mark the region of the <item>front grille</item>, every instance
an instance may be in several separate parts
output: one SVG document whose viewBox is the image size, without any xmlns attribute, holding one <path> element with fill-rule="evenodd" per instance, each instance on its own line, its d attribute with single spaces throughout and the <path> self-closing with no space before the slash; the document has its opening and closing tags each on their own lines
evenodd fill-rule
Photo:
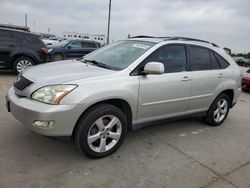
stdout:
<svg viewBox="0 0 250 188">
<path fill-rule="evenodd" d="M 20 90 L 20 91 L 24 89 L 28 86 L 33 83 L 33 82 L 24 77 L 25 76 L 19 75 L 14 82 L 14 87 L 19 90 Z"/>
</svg>

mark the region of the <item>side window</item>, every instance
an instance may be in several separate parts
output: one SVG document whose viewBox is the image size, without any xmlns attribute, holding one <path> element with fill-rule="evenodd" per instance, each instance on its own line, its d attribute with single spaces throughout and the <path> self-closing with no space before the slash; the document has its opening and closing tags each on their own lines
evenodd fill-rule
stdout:
<svg viewBox="0 0 250 188">
<path fill-rule="evenodd" d="M 216 53 L 214 53 L 216 57 L 216 58 L 219 63 L 221 67 L 221 69 L 224 69 L 228 67 L 229 65 L 229 64 L 226 60 Z"/>
<path fill-rule="evenodd" d="M 96 48 L 96 45 L 94 43 L 90 42 L 82 42 L 82 48 Z"/>
<path fill-rule="evenodd" d="M 1 31 L 0 32 L 0 42 L 3 43 L 14 43 L 15 42 L 15 38 L 13 34 L 9 32 Z"/>
<path fill-rule="evenodd" d="M 81 42 L 79 41 L 75 41 L 71 42 L 69 46 L 73 49 L 80 49 L 81 47 Z"/>
<path fill-rule="evenodd" d="M 198 70 L 209 70 L 211 69 L 210 56 L 209 50 L 205 48 L 195 46 L 191 46 L 191 68 L 193 71 Z"/>
<path fill-rule="evenodd" d="M 214 54 L 212 54 L 214 53 L 210 51 L 210 55 L 211 59 L 212 69 L 220 69 L 220 67 L 219 63 L 216 58 Z"/>
<path fill-rule="evenodd" d="M 168 73 L 181 72 L 186 70 L 186 64 L 187 60 L 186 55 L 186 51 L 185 46 L 181 45 L 172 45 L 170 46 L 164 46 L 160 48 L 151 54 L 145 61 L 145 63 L 154 61 L 163 63 L 165 68 L 165 72 Z"/>
</svg>

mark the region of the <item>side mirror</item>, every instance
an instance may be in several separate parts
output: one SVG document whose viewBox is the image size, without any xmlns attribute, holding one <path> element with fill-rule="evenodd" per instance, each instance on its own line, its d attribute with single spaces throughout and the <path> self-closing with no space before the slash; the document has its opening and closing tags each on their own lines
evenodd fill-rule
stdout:
<svg viewBox="0 0 250 188">
<path fill-rule="evenodd" d="M 67 46 L 67 49 L 71 49 L 72 48 L 69 44 L 69 46 Z"/>
<path fill-rule="evenodd" d="M 164 67 L 163 63 L 157 62 L 150 62 L 146 64 L 144 68 L 144 74 L 163 74 L 165 70 L 164 71 Z"/>
</svg>

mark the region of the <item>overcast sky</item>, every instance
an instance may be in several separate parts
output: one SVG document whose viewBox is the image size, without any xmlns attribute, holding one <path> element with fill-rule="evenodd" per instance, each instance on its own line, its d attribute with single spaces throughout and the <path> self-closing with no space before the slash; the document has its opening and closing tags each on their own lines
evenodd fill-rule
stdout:
<svg viewBox="0 0 250 188">
<path fill-rule="evenodd" d="M 128 34 L 135 35 L 174 36 L 178 36 L 193 37 L 211 41 L 216 43 L 222 47 L 228 47 L 237 52 L 250 52 L 250 0 L 112 0 L 111 27 L 111 38 L 113 41 L 126 38 Z M 47 32 L 49 27 L 52 33 L 62 35 L 62 31 L 73 31 L 92 34 L 106 34 L 108 13 L 108 0 L 0 0 L 0 23 L 8 23 L 20 25 L 24 25 L 24 14 L 28 13 L 28 26 L 34 31 L 34 20 L 36 32 Z"/>
</svg>

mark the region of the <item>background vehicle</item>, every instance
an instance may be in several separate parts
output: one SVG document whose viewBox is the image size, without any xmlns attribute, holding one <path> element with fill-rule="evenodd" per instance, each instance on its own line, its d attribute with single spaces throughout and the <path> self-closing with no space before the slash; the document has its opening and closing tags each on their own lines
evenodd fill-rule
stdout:
<svg viewBox="0 0 250 188">
<path fill-rule="evenodd" d="M 240 94 L 241 80 L 241 73 L 237 64 L 223 49 L 212 43 L 195 39 L 176 37 L 169 38 L 138 37 L 127 40 L 119 41 L 105 46 L 87 55 L 80 59 L 57 62 L 29 69 L 23 72 L 16 80 L 13 87 L 8 91 L 7 104 L 8 110 L 20 121 L 34 131 L 43 135 L 52 136 L 71 136 L 80 150 L 91 157 L 98 158 L 107 156 L 117 150 L 125 138 L 127 130 L 161 120 L 173 118 L 181 118 L 189 116 L 202 116 L 209 126 L 220 126 L 225 120 L 229 111 L 236 103 Z"/>
<path fill-rule="evenodd" d="M 249 69 L 245 72 L 247 73 L 244 73 L 242 80 L 242 90 L 245 91 L 250 91 L 250 69 Z"/>
<path fill-rule="evenodd" d="M 43 39 L 43 42 L 48 46 L 55 45 L 63 40 L 59 39 L 61 38 L 54 37 L 50 37 L 47 39 Z"/>
<path fill-rule="evenodd" d="M 47 56 L 48 50 L 46 46 L 41 39 L 39 35 L 33 34 L 26 32 L 19 31 L 8 29 L 0 29 L 0 69 L 9 69 L 13 70 L 17 73 L 18 73 L 25 69 L 26 67 L 47 62 Z"/>
<path fill-rule="evenodd" d="M 49 49 L 49 60 L 52 61 L 57 61 L 67 59 L 71 59 L 81 57 L 95 50 L 100 47 L 100 43 L 94 41 L 84 40 L 71 40 L 69 41 L 63 41 L 57 44 L 58 45 L 50 46 Z"/>
<path fill-rule="evenodd" d="M 243 57 L 234 57 L 235 62 L 240 66 L 246 67 L 250 66 L 250 60 Z"/>
</svg>

